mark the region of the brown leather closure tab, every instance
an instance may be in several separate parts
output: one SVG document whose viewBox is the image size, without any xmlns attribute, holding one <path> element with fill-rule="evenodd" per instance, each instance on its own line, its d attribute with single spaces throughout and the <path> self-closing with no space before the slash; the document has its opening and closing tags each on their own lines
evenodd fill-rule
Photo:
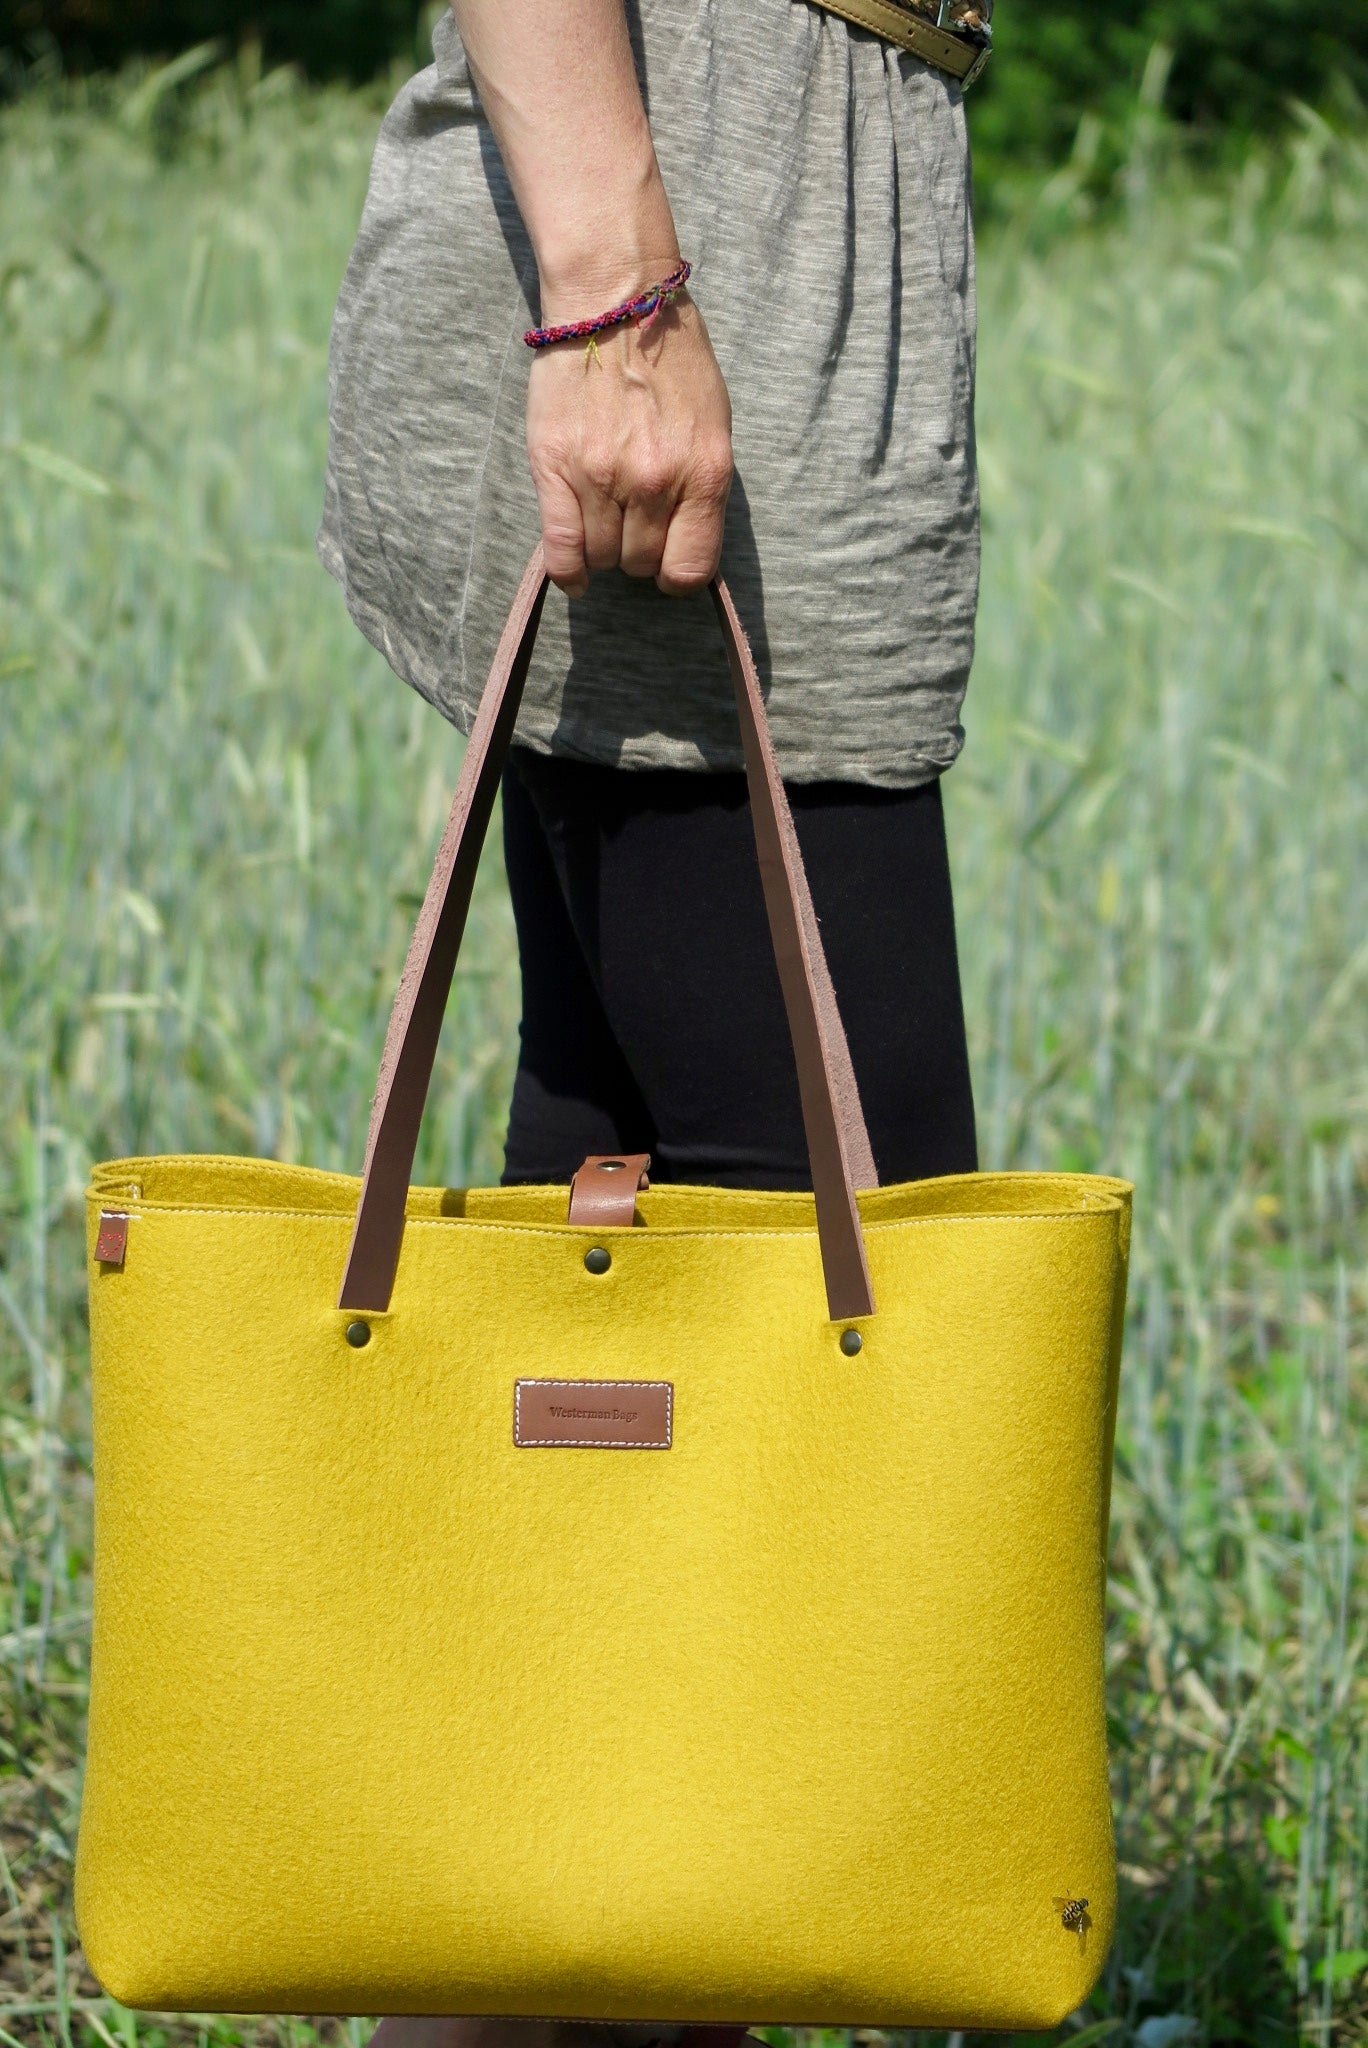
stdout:
<svg viewBox="0 0 1368 2048">
<path fill-rule="evenodd" d="M 629 1227 L 639 1221 L 636 1209 L 636 1193 L 648 1188 L 649 1153 L 589 1155 L 571 1181 L 568 1217 L 569 1223 L 588 1226 Z"/>
</svg>

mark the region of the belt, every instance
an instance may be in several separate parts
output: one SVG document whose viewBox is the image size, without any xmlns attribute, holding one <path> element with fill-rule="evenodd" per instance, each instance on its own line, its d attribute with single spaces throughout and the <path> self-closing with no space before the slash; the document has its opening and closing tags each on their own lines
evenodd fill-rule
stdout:
<svg viewBox="0 0 1368 2048">
<path fill-rule="evenodd" d="M 962 0 L 928 0 L 928 6 L 915 5 L 912 0 L 813 0 L 815 4 L 912 53 L 957 79 L 965 91 L 979 77 L 991 53 L 991 0 L 976 8 Z M 971 14 L 976 26 L 972 29 L 961 29 L 954 24 Z"/>
</svg>

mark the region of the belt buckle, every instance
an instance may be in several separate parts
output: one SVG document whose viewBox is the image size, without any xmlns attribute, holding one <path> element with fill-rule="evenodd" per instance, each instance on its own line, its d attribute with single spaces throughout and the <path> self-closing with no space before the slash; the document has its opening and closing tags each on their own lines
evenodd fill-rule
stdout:
<svg viewBox="0 0 1368 2048">
<path fill-rule="evenodd" d="M 958 27 L 950 17 L 955 0 L 938 0 L 936 19 L 937 28 L 975 47 L 976 53 L 969 69 L 958 81 L 962 92 L 968 91 L 982 73 L 992 53 L 991 30 L 987 31 L 983 42 L 977 42 Z M 991 14 L 991 7 L 986 11 Z"/>
</svg>

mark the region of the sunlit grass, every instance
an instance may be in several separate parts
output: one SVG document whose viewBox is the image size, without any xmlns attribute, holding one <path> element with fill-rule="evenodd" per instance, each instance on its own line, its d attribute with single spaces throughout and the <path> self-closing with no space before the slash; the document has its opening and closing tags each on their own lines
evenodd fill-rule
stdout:
<svg viewBox="0 0 1368 2048">
<path fill-rule="evenodd" d="M 1368 1192 L 1368 364 L 1368 171 L 1361 153 L 1310 127 L 1295 159 L 1213 192 L 1137 160 L 1129 210 L 1089 227 L 1066 175 L 982 251 L 981 437 L 986 527 L 982 628 L 965 755 L 947 785 L 985 1163 L 1102 1166 L 1140 1186 L 1114 1520 L 1110 1697 L 1124 1891 L 1123 1932 L 1087 2020 L 1118 2042 L 1368 2040 L 1368 1846 L 1365 1196 Z M 337 2034 L 338 2023 L 135 2020 L 100 1998 L 81 1966 L 69 1905 L 89 1603 L 89 1494 L 80 1195 L 91 1159 L 135 1150 L 248 1150 L 356 1170 L 389 1000 L 459 759 L 459 741 L 360 640 L 312 553 L 323 457 L 326 330 L 382 101 L 221 73 L 113 87 L 99 108 L 41 97 L 8 112 L 0 151 L 0 1503 L 1 2030 L 62 2047 Z M 420 1176 L 450 1182 L 494 1177 L 517 1018 L 510 931 L 497 859 L 487 862 L 423 1134 Z"/>
</svg>

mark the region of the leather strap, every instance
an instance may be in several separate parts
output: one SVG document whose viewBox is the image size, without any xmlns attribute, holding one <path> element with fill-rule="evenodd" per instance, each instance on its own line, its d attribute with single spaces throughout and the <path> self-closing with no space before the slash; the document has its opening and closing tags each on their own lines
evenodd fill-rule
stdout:
<svg viewBox="0 0 1368 2048">
<path fill-rule="evenodd" d="M 924 61 L 958 79 L 965 90 L 977 79 L 987 62 L 992 44 L 978 43 L 935 26 L 895 0 L 814 0 L 822 9 L 835 14 L 920 57 Z"/>
<path fill-rule="evenodd" d="M 636 1222 L 636 1193 L 649 1187 L 648 1172 L 650 1154 L 589 1155 L 572 1178 L 567 1220 L 573 1224 L 630 1227 Z"/>
<path fill-rule="evenodd" d="M 388 1308 L 403 1232 L 408 1186 L 440 1031 L 483 843 L 512 734 L 548 583 L 539 546 L 522 576 L 476 713 L 449 815 L 395 997 L 380 1064 L 369 1127 L 362 1188 L 338 1300 L 338 1308 L 366 1308 L 378 1312 Z"/>
<path fill-rule="evenodd" d="M 753 828 L 769 925 L 797 1068 L 830 1315 L 833 1320 L 873 1313 L 875 1308 L 854 1190 L 879 1185 L 848 1047 L 828 969 L 790 807 L 778 767 L 752 652 L 726 584 L 718 577 L 710 589 L 723 630 L 738 709 Z"/>
<path fill-rule="evenodd" d="M 548 583 L 539 543 L 524 572 L 481 697 L 449 816 L 394 1002 L 373 1100 L 360 1195 L 337 1306 L 382 1312 L 389 1306 L 402 1238 L 409 1180 L 439 1035 L 481 849 L 512 736 Z M 751 651 L 726 586 L 719 577 L 711 586 L 736 690 L 754 828 L 766 903 L 797 1065 L 830 1316 L 838 1320 L 872 1313 L 874 1306 L 854 1189 L 878 1185 L 872 1154 L 787 799 L 779 776 Z"/>
</svg>

